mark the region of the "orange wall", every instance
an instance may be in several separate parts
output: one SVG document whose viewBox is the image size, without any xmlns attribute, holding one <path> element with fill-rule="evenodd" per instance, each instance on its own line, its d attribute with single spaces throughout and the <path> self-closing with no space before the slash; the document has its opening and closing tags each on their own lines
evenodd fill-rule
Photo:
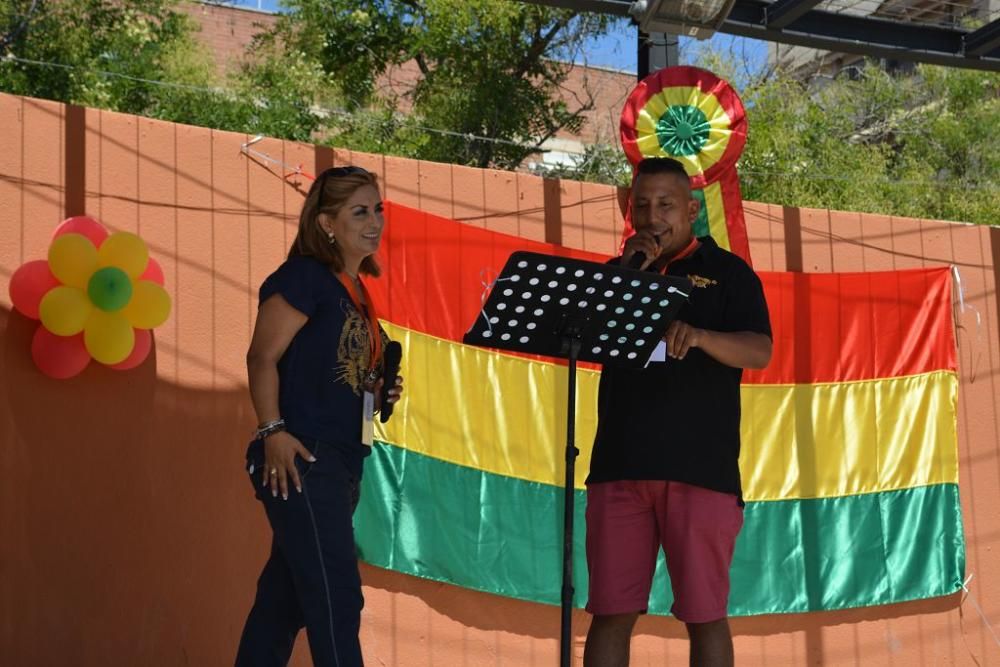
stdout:
<svg viewBox="0 0 1000 667">
<path fill-rule="evenodd" d="M 188 665 L 212 667 L 229 663 L 268 547 L 268 528 L 241 469 L 243 449 L 255 421 L 247 395 L 243 358 L 250 337 L 258 283 L 283 259 L 307 180 L 282 178 L 240 154 L 242 136 L 0 94 L 0 536 L 0 664 L 21 666 Z M 981 316 L 980 328 L 971 310 L 959 318 L 961 389 L 959 412 L 961 484 L 972 591 L 989 618 L 1000 622 L 1000 412 L 997 289 L 1000 230 L 938 222 L 747 203 L 749 232 L 756 267 L 767 270 L 850 271 L 955 264 L 960 267 L 968 302 Z M 156 332 L 155 354 L 138 369 L 124 374 L 96 367 L 69 381 L 50 381 L 34 370 L 28 351 L 34 324 L 11 310 L 6 285 L 20 263 L 44 256 L 53 226 L 68 215 L 87 212 L 115 230 L 138 231 L 163 265 L 175 306 L 169 321 Z M 488 228 L 602 252 L 614 251 L 620 227 L 614 188 L 379 156 L 345 153 L 267 139 L 254 148 L 311 171 L 351 161 L 380 173 L 389 199 Z M 553 665 L 558 655 L 559 609 L 499 598 L 364 566 L 365 596 L 362 637 L 368 664 L 411 666 Z M 999 665 L 1000 651 L 970 605 L 954 597 L 852 611 L 735 619 L 736 649 L 740 665 Z M 633 648 L 633 665 L 684 664 L 687 653 L 682 627 L 670 618 L 643 618 Z M 576 654 L 580 658 L 588 617 L 575 614 Z M 302 641 L 294 665 L 310 663 Z"/>
</svg>

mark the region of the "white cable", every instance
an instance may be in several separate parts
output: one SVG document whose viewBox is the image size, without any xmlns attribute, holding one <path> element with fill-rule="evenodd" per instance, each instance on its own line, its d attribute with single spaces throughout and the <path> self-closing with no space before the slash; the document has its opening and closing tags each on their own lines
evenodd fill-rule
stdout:
<svg viewBox="0 0 1000 667">
<path fill-rule="evenodd" d="M 0 56 L 0 61 L 10 61 L 33 65 L 86 72 L 98 75 L 125 79 L 131 81 L 160 86 L 233 97 L 233 92 L 227 89 L 168 82 L 136 77 L 119 73 L 73 65 L 22 58 L 11 54 Z M 468 143 L 483 142 L 506 145 L 546 152 L 538 146 L 510 140 L 468 133 L 463 133 L 420 125 L 411 125 L 415 129 L 431 133 L 465 139 Z M 348 111 L 341 109 L 324 109 L 323 111 L 345 118 L 358 119 L 369 124 L 378 123 L 378 119 L 370 118 L 362 113 Z M 406 118 L 401 115 L 394 115 L 394 119 Z"/>
<path fill-rule="evenodd" d="M 959 298 L 960 312 L 964 313 L 965 309 L 964 290 L 959 270 L 956 264 L 951 266 L 954 279 L 956 283 Z"/>
<path fill-rule="evenodd" d="M 968 587 L 968 583 L 973 579 L 975 573 L 970 573 L 966 579 L 962 584 L 962 589 L 965 591 L 967 599 L 971 601 L 975 609 L 998 647 L 1000 647 L 1000 639 L 994 630 L 992 625 L 981 608 L 976 600 L 972 595 Z"/>
<path fill-rule="evenodd" d="M 977 344 L 981 342 L 982 338 L 982 321 L 981 314 L 978 308 L 970 304 L 967 305 L 965 299 L 965 292 L 960 273 L 957 265 L 952 265 L 952 271 L 957 287 L 960 309 L 960 313 L 964 314 L 966 309 L 970 310 L 975 314 L 976 322 L 976 336 Z"/>
<path fill-rule="evenodd" d="M 167 87 L 183 89 L 201 92 L 208 92 L 216 94 L 228 94 L 226 90 L 219 88 L 215 88 L 147 79 L 108 71 L 84 68 L 79 66 L 22 58 L 11 54 L 3 55 L 0 60 L 12 61 L 22 63 L 71 70 L 83 71 L 104 76 L 116 77 L 131 81 Z"/>
<path fill-rule="evenodd" d="M 492 289 L 498 282 L 511 281 L 511 278 L 499 278 L 489 281 L 487 277 L 489 272 L 489 268 L 483 268 L 480 272 L 480 281 L 483 288 L 481 295 L 481 306 L 480 313 L 486 323 L 487 330 L 491 337 L 493 333 L 492 324 L 487 315 L 485 309 L 485 304 L 489 294 Z"/>
<path fill-rule="evenodd" d="M 264 135 L 257 135 L 249 141 L 241 144 L 241 152 L 249 156 L 252 156 L 280 167 L 287 171 L 300 175 L 311 177 L 310 175 L 303 172 L 301 165 L 291 165 L 267 154 L 250 148 L 253 145 L 264 139 Z"/>
</svg>

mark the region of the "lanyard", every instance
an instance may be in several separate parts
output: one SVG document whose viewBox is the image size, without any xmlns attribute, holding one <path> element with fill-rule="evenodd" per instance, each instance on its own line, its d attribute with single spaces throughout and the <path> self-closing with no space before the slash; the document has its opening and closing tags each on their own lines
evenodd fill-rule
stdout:
<svg viewBox="0 0 1000 667">
<path fill-rule="evenodd" d="M 367 320 L 369 336 L 370 355 L 369 374 L 371 375 L 376 367 L 381 354 L 382 342 L 375 305 L 367 289 L 359 277 L 358 281 L 368 309 L 363 308 L 355 283 L 345 272 L 337 273 L 337 277 L 348 292 L 358 313 L 363 316 L 367 313 Z"/>
<path fill-rule="evenodd" d="M 678 254 L 667 262 L 660 272 L 662 275 L 666 275 L 667 271 L 672 264 L 688 257 L 693 254 L 700 244 L 700 243 L 697 237 L 692 237 L 692 238 L 688 245 Z"/>
</svg>

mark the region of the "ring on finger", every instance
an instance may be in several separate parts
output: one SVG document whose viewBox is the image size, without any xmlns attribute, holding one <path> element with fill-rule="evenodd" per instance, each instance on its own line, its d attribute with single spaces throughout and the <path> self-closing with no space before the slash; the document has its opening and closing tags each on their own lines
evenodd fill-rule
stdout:
<svg viewBox="0 0 1000 667">
<path fill-rule="evenodd" d="M 271 468 L 270 471 L 270 475 L 275 476 L 279 473 L 278 472 L 276 468 Z"/>
</svg>

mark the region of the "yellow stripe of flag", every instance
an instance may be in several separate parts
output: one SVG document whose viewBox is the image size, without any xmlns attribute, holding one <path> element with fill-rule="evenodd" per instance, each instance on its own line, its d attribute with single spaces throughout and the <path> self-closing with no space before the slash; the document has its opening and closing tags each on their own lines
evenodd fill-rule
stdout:
<svg viewBox="0 0 1000 667">
<path fill-rule="evenodd" d="M 832 497 L 958 481 L 954 413 L 958 382 L 953 372 L 940 371 L 907 377 L 815 385 L 743 385 L 743 455 L 741 459 L 745 499 L 756 500 Z M 385 323 L 388 334 L 403 344 L 407 393 L 387 425 L 378 424 L 378 439 L 448 462 L 493 473 L 552 485 L 561 485 L 565 442 L 566 367 L 474 348 Z M 596 428 L 598 372 L 578 371 L 577 444 L 581 451 L 575 480 L 581 489 L 589 467 L 591 446 Z"/>
</svg>

